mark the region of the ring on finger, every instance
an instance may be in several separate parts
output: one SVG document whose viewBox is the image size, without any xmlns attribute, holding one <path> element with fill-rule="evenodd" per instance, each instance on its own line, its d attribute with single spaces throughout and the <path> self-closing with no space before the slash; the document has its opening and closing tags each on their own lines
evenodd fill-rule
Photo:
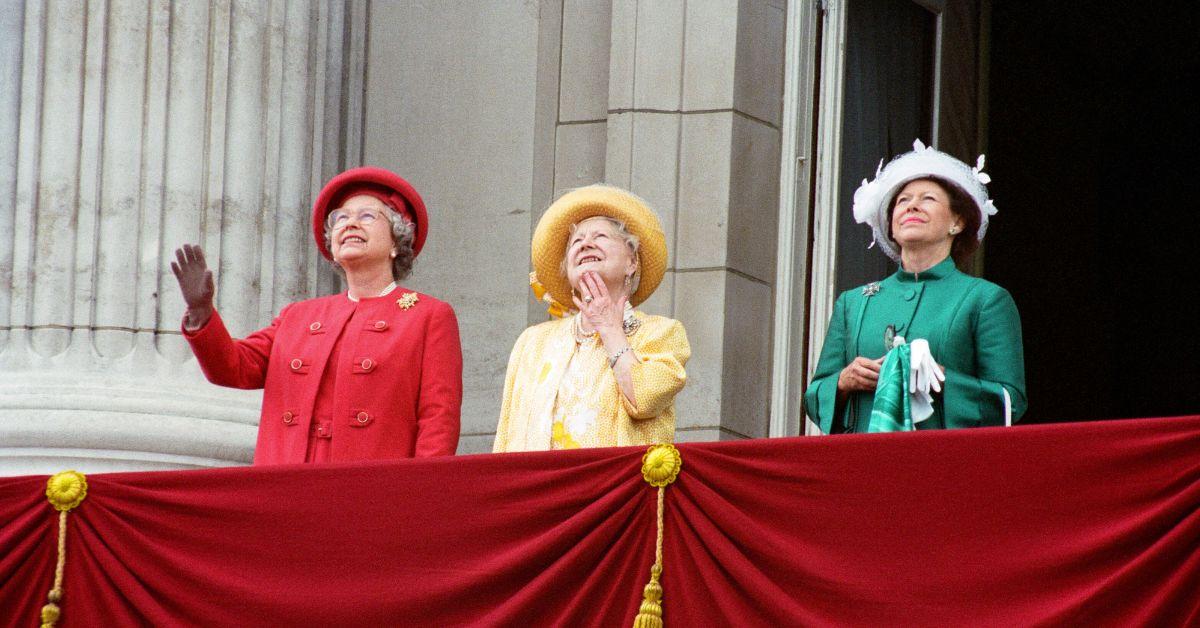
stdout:
<svg viewBox="0 0 1200 628">
<path fill-rule="evenodd" d="M 583 299 L 584 303 L 588 303 L 589 304 L 593 301 L 593 297 L 590 295 L 586 295 Z"/>
</svg>

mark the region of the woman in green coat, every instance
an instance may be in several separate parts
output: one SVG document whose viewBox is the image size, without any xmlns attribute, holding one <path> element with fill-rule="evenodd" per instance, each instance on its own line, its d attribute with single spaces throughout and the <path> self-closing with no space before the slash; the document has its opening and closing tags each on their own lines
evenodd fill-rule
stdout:
<svg viewBox="0 0 1200 628">
<path fill-rule="evenodd" d="M 982 155 L 975 168 L 917 141 L 912 152 L 901 155 L 877 172 L 875 181 L 864 181 L 853 199 L 856 222 L 871 225 L 878 248 L 901 265 L 898 271 L 886 279 L 844 292 L 837 299 L 814 377 L 805 394 L 806 412 L 824 433 L 883 431 L 894 429 L 871 413 L 885 353 L 906 339 L 913 349 L 912 396 L 921 397 L 916 381 L 926 382 L 924 399 L 931 399 L 932 413 L 912 426 L 919 429 L 1009 425 L 1023 414 L 1026 407 L 1022 338 L 1018 312 L 1010 293 L 991 282 L 965 274 L 955 266 L 967 263 L 985 234 L 989 219 L 996 211 L 987 195 Z M 928 341 L 927 370 L 918 378 L 918 339 Z M 902 387 L 911 384 L 904 376 Z"/>
</svg>

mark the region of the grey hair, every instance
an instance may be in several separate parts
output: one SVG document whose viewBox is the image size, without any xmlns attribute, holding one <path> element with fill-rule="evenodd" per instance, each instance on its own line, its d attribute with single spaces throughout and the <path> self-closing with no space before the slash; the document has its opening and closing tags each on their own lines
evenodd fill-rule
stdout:
<svg viewBox="0 0 1200 628">
<path fill-rule="evenodd" d="M 415 224 L 386 204 L 388 211 L 383 212 L 389 223 L 394 243 L 394 251 L 396 255 L 392 260 L 392 273 L 394 281 L 398 282 L 405 279 L 411 274 L 415 256 L 413 248 L 415 237 Z M 332 253 L 332 225 L 327 222 L 324 235 L 326 249 Z M 330 260 L 330 265 L 345 279 L 345 270 L 335 261 Z"/>
<path fill-rule="evenodd" d="M 588 220 L 597 219 L 603 219 L 613 226 L 617 234 L 626 244 L 630 250 L 637 265 L 636 269 L 631 279 L 630 294 L 636 292 L 640 283 L 641 272 L 639 255 L 640 241 L 638 236 L 630 231 L 624 221 L 616 218 L 601 215 L 588 217 L 571 225 L 568 234 L 568 245 L 581 224 Z M 560 263 L 560 271 L 564 278 L 567 274 L 567 257 L 564 253 L 563 259 Z"/>
</svg>

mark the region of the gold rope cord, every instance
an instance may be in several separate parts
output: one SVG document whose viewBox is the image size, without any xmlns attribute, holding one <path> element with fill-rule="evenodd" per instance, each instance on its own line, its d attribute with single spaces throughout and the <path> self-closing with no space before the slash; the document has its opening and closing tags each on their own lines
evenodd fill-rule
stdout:
<svg viewBox="0 0 1200 628">
<path fill-rule="evenodd" d="M 672 444 L 658 444 L 650 447 L 643 457 L 642 476 L 650 484 L 658 488 L 657 495 L 655 561 L 651 568 L 651 577 L 643 592 L 643 600 L 633 623 L 634 628 L 664 628 L 662 603 L 663 591 L 660 581 L 663 561 L 665 491 L 667 485 L 675 481 L 681 469 L 682 461 L 679 451 Z"/>
<path fill-rule="evenodd" d="M 58 603 L 62 600 L 65 568 L 68 513 L 83 501 L 87 494 L 87 484 L 85 475 L 70 469 L 51 476 L 47 482 L 46 495 L 49 502 L 59 513 L 59 524 L 57 544 L 57 554 L 54 583 L 47 597 L 49 602 L 41 609 L 41 628 L 53 628 L 62 613 Z"/>
</svg>

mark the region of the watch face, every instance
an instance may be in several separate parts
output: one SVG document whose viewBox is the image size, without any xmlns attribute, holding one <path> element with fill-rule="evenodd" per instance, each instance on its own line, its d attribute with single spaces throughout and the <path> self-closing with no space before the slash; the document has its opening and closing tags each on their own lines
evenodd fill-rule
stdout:
<svg viewBox="0 0 1200 628">
<path fill-rule="evenodd" d="M 885 351 L 890 351 L 893 347 L 895 339 L 896 330 L 894 325 L 889 325 L 885 328 L 883 338 Z"/>
</svg>

